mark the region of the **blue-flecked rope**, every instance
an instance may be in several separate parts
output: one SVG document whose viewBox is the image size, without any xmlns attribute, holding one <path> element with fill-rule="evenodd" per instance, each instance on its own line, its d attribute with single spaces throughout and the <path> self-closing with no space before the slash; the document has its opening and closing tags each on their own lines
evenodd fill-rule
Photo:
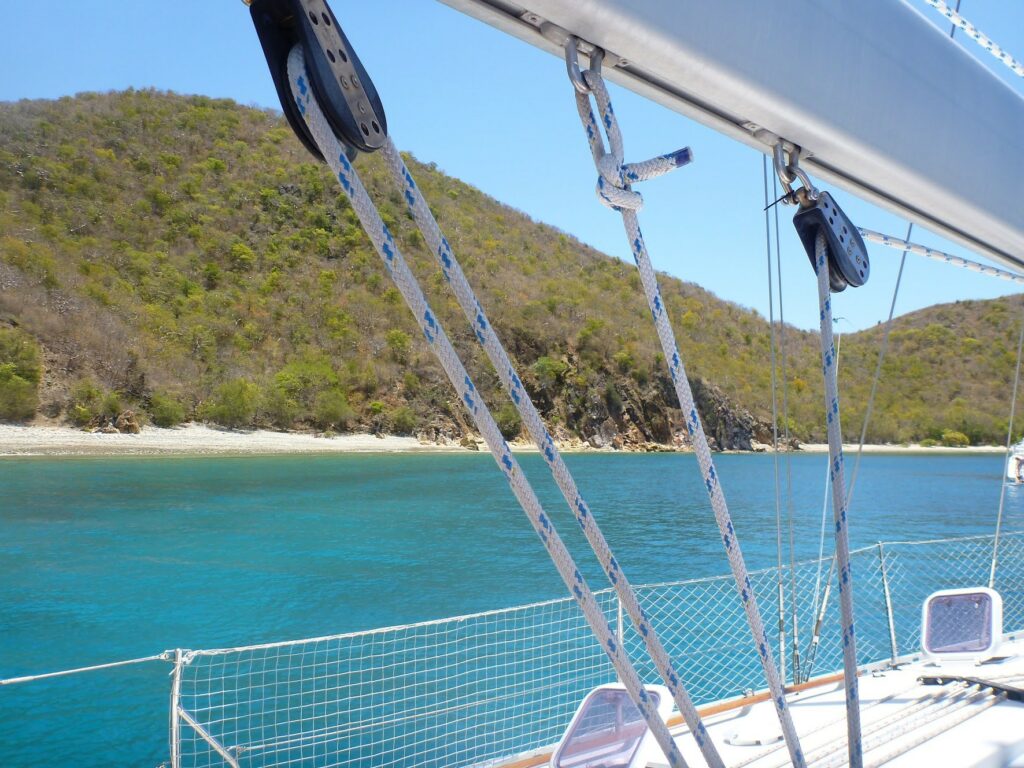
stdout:
<svg viewBox="0 0 1024 768">
<path fill-rule="evenodd" d="M 510 450 L 488 408 L 481 398 L 435 314 L 428 305 L 417 281 L 353 167 L 329 126 L 309 87 L 301 47 L 295 45 L 288 58 L 288 73 L 295 102 L 323 155 L 338 179 L 364 229 L 384 263 L 386 270 L 412 311 L 429 345 L 443 368 L 557 569 L 634 703 L 672 766 L 683 768 L 687 765 L 673 738 L 606 617 Z"/>
<path fill-rule="evenodd" d="M 724 768 L 724 763 L 708 734 L 676 667 L 642 608 L 620 564 L 616 559 L 587 503 L 583 497 L 534 404 L 528 394 L 456 258 L 399 152 L 389 136 L 381 152 L 396 185 L 401 189 L 407 205 L 474 331 L 550 470 L 557 484 L 615 591 L 625 612 L 631 619 L 665 685 L 669 690 L 710 768 Z M 649 174 L 664 166 L 664 162 L 646 164 L 634 172 Z"/>
<path fill-rule="evenodd" d="M 826 262 L 827 244 L 824 233 L 819 231 L 815 244 L 815 268 L 818 286 L 820 315 L 820 331 L 825 404 L 829 453 L 829 477 L 831 484 L 840 602 L 840 617 L 843 648 L 844 678 L 847 720 L 849 762 L 850 768 L 859 768 L 863 765 L 857 669 L 856 642 L 853 605 L 853 583 L 850 560 L 846 491 L 837 374 L 837 356 L 834 342 L 830 284 Z"/>
<path fill-rule="evenodd" d="M 805 761 L 784 691 L 785 691 L 771 651 L 763 621 L 658 284 L 638 223 L 637 210 L 643 205 L 641 196 L 629 187 L 633 180 L 629 170 L 637 167 L 623 163 L 623 143 L 609 94 L 600 74 L 590 70 L 582 74 L 595 99 L 602 119 L 599 126 L 590 105 L 589 95 L 575 92 L 578 110 L 599 175 L 598 196 L 602 203 L 620 212 L 677 396 L 686 419 L 687 428 L 793 765 L 804 768 Z M 692 156 L 686 149 L 659 158 L 662 162 L 657 167 L 665 172 L 688 162 Z M 608 150 L 601 132 L 601 125 L 608 138 Z"/>
<path fill-rule="evenodd" d="M 945 16 L 954 26 L 959 28 L 985 50 L 1005 65 L 1018 76 L 1024 77 L 1024 64 L 1017 60 L 1013 56 L 990 39 L 969 21 L 941 0 L 923 0 Z"/>
</svg>

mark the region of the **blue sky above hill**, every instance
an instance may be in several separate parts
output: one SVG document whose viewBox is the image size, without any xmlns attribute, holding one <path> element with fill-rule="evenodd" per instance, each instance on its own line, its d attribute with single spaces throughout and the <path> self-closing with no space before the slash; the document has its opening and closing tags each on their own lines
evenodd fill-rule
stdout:
<svg viewBox="0 0 1024 768">
<path fill-rule="evenodd" d="M 630 258 L 619 216 L 599 205 L 594 195 L 594 172 L 561 61 L 430 0 L 381 0 L 367 4 L 336 0 L 331 4 L 384 98 L 390 129 L 398 145 L 539 220 L 550 223 L 611 254 Z M 7 9 L 5 44 L 0 50 L 0 100 L 61 97 L 79 92 L 148 87 L 232 98 L 244 104 L 277 108 L 277 99 L 245 6 L 236 0 L 181 0 L 172 3 L 135 0 L 57 0 L 47 3 L 14 3 Z M 761 155 L 627 91 L 614 87 L 613 96 L 626 142 L 627 159 L 640 159 L 688 145 L 695 149 L 694 164 L 641 187 L 646 204 L 640 218 L 656 267 L 768 315 Z M 910 256 L 896 311 L 900 314 L 938 302 L 1015 293 L 1014 285 Z M 872 247 L 873 275 L 867 286 L 836 298 L 840 331 L 869 327 L 886 318 L 900 254 Z M 806 329 L 817 327 L 815 281 L 789 222 L 791 211 L 781 210 L 786 320 Z M 1024 4 L 962 0 L 962 12 L 1013 54 L 1024 57 Z M 860 225 L 902 236 L 907 223 L 839 192 L 839 199 Z M 959 41 L 1020 92 L 1024 83 L 966 38 Z M 919 229 L 914 240 L 970 257 L 967 252 Z M 909 2 L 938 25 L 943 20 L 920 0 Z"/>
</svg>

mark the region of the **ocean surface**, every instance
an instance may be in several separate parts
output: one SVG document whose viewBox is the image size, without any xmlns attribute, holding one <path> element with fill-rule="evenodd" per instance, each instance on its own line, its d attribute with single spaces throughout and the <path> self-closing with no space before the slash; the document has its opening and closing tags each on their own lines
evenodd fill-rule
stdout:
<svg viewBox="0 0 1024 768">
<path fill-rule="evenodd" d="M 149 655 L 173 648 L 208 648 L 319 636 L 462 614 L 564 596 L 564 588 L 489 455 L 459 454 L 164 458 L 7 458 L 0 460 L 0 679 Z M 0 688 L 0 766 L 132 766 L 151 768 L 167 761 L 168 663 L 155 663 Z M 636 584 L 722 574 L 729 571 L 693 456 L 582 454 L 566 458 L 627 575 Z M 990 533 L 994 530 L 1003 463 L 1001 455 L 866 455 L 850 511 L 852 544 Z M 775 467 L 771 455 L 722 455 L 716 462 L 750 569 L 775 564 Z M 792 508 L 797 559 L 816 557 L 827 459 L 821 455 L 797 455 L 779 462 L 783 516 Z M 606 585 L 539 456 L 522 455 L 522 464 L 595 589 Z M 1024 491 L 1010 487 L 1007 496 L 1006 528 L 1024 528 Z"/>
</svg>

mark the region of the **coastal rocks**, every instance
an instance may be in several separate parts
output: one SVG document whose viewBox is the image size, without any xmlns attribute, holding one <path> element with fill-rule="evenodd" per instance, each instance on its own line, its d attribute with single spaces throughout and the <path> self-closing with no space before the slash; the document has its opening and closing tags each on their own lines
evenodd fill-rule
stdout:
<svg viewBox="0 0 1024 768">
<path fill-rule="evenodd" d="M 693 383 L 694 397 L 706 432 L 713 450 L 754 450 L 754 442 L 769 443 L 771 439 L 771 426 L 759 420 L 747 410 L 734 404 L 719 388 L 701 379 L 696 379 Z"/>
<path fill-rule="evenodd" d="M 131 410 L 124 410 L 114 417 L 108 416 L 97 416 L 86 426 L 86 431 L 105 434 L 140 434 L 141 426 L 135 413 Z"/>
<path fill-rule="evenodd" d="M 137 418 L 134 412 L 130 410 L 126 410 L 118 415 L 113 424 L 119 433 L 137 434 L 141 432 L 141 428 Z"/>
</svg>

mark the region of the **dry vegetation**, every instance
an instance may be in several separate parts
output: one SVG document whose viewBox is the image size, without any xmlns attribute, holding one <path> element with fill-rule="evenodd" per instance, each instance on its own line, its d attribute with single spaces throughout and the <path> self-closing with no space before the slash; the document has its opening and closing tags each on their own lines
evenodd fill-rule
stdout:
<svg viewBox="0 0 1024 768">
<path fill-rule="evenodd" d="M 326 168 L 310 161 L 280 116 L 223 101 L 146 90 L 0 105 L 0 324 L 13 329 L 0 336 L 0 419 L 23 419 L 35 412 L 81 424 L 126 406 L 162 425 L 196 417 L 229 426 L 374 430 L 456 436 L 465 428 L 460 412 L 411 317 Z M 667 441 L 679 422 L 635 271 L 409 157 L 411 168 L 543 413 L 563 434 L 592 435 L 610 420 L 646 440 Z M 1003 440 L 1019 301 L 999 300 L 933 308 L 899 320 L 870 438 L 879 442 L 939 438 L 944 430 L 961 430 L 973 443 Z M 665 278 L 665 298 L 691 372 L 764 421 L 769 415 L 768 324 L 760 316 L 687 283 Z M 362 157 L 360 172 L 482 390 L 498 405 L 496 376 L 480 361 L 471 333 L 377 158 Z M 816 335 L 790 329 L 791 428 L 802 439 L 822 439 Z M 874 329 L 843 340 L 843 382 L 848 432 L 856 433 L 879 337 Z M 507 405 L 497 411 L 504 432 L 513 436 L 520 424 Z"/>
</svg>

